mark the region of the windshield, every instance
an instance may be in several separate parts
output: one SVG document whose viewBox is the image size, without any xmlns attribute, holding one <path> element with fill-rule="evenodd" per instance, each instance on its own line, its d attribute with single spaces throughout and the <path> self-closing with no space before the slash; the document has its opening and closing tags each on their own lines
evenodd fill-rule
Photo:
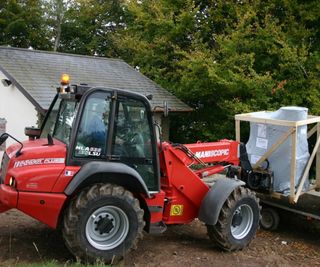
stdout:
<svg viewBox="0 0 320 267">
<path fill-rule="evenodd" d="M 69 144 L 70 137 L 73 121 L 76 115 L 78 103 L 72 99 L 63 99 L 58 97 L 52 109 L 48 115 L 47 119 L 44 126 L 41 134 L 41 138 L 46 138 L 48 134 L 54 137 L 67 144 Z"/>
</svg>

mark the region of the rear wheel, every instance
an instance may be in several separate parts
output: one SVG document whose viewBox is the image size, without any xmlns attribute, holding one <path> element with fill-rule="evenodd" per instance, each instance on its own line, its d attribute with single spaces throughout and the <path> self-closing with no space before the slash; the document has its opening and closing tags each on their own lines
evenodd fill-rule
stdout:
<svg viewBox="0 0 320 267">
<path fill-rule="evenodd" d="M 280 220 L 279 214 L 275 209 L 267 207 L 263 207 L 261 213 L 261 219 L 260 224 L 263 229 L 268 230 L 276 230 L 278 227 Z"/>
<path fill-rule="evenodd" d="M 120 186 L 108 184 L 97 184 L 83 190 L 78 196 L 71 201 L 64 218 L 63 236 L 70 251 L 78 258 L 84 261 L 93 262 L 99 260 L 106 263 L 115 262 L 123 257 L 123 255 L 136 246 L 139 237 L 142 237 L 142 231 L 144 226 L 143 215 L 143 211 L 140 207 L 139 202 L 131 193 Z"/>
<path fill-rule="evenodd" d="M 233 191 L 225 202 L 221 210 L 218 221 L 215 225 L 207 225 L 208 233 L 209 237 L 221 248 L 228 251 L 240 250 L 247 246 L 254 237 L 259 226 L 260 212 L 260 208 L 258 200 L 253 192 L 246 188 L 238 187 Z"/>
</svg>

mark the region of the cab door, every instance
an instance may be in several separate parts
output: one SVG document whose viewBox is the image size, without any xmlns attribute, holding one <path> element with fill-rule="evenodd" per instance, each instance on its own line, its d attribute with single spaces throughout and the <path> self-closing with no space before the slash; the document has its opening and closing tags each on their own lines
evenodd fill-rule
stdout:
<svg viewBox="0 0 320 267">
<path fill-rule="evenodd" d="M 93 90 L 92 93 L 88 94 L 82 103 L 81 102 L 79 113 L 76 122 L 73 126 L 73 130 L 71 146 L 69 153 L 72 159 L 69 161 L 70 165 L 82 165 L 90 161 L 98 160 L 96 161 L 107 160 L 108 150 L 107 140 L 110 126 L 109 119 L 112 102 L 111 93 L 105 90 Z"/>
<path fill-rule="evenodd" d="M 153 127 L 153 122 L 150 107 L 145 99 L 136 98 L 130 95 L 122 95 L 119 93 L 117 97 L 114 119 L 114 123 L 111 150 L 112 157 L 128 165 L 136 170 L 142 177 L 150 191 L 159 191 L 159 176 L 156 143 L 156 139 Z"/>
</svg>

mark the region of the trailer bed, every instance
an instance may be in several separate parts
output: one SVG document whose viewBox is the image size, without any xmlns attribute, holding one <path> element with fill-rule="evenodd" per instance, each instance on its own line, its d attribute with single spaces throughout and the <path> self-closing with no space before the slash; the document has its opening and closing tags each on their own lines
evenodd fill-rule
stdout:
<svg viewBox="0 0 320 267">
<path fill-rule="evenodd" d="M 278 199 L 270 194 L 262 193 L 257 193 L 257 195 L 260 199 L 261 204 L 264 204 L 273 207 L 289 211 L 295 213 L 299 214 L 319 220 L 320 220 L 320 192 L 314 191 L 316 190 L 312 190 L 308 192 L 301 195 L 298 202 L 294 204 L 290 203 L 289 197 L 282 196 Z"/>
</svg>

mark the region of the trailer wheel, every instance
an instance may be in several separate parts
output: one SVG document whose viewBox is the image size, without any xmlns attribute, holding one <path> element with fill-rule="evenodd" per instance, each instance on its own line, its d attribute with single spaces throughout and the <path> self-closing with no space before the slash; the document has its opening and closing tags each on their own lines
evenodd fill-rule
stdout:
<svg viewBox="0 0 320 267">
<path fill-rule="evenodd" d="M 233 191 L 225 202 L 220 212 L 218 222 L 214 225 L 207 225 L 209 238 L 215 242 L 222 250 L 231 251 L 240 250 L 247 246 L 255 236 L 256 232 L 259 227 L 260 211 L 259 201 L 253 192 L 246 188 L 238 187 Z"/>
<path fill-rule="evenodd" d="M 280 220 L 279 214 L 275 209 L 271 208 L 267 207 L 269 208 L 262 208 L 261 215 L 261 219 L 260 224 L 263 229 L 268 230 L 276 230 L 278 227 Z"/>
<path fill-rule="evenodd" d="M 145 223 L 143 219 L 144 212 L 140 207 L 139 202 L 131 193 L 120 186 L 108 184 L 96 184 L 81 191 L 79 195 L 72 200 L 65 213 L 64 220 L 63 235 L 67 246 L 73 255 L 77 258 L 85 262 L 94 262 L 98 260 L 107 263 L 114 263 L 121 259 L 125 253 L 136 247 L 137 240 L 142 237 L 142 231 Z"/>
</svg>

